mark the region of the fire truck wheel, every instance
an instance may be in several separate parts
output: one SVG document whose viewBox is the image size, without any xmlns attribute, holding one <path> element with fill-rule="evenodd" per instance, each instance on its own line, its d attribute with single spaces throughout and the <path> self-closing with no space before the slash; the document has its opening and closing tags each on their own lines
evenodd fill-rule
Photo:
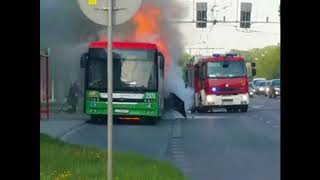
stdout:
<svg viewBox="0 0 320 180">
<path fill-rule="evenodd" d="M 231 107 L 230 107 L 226 108 L 226 109 L 228 113 L 231 112 L 235 112 L 235 108 Z"/>
<path fill-rule="evenodd" d="M 202 113 L 203 112 L 203 108 L 202 107 L 198 107 L 196 111 L 198 112 L 196 113 Z"/>
<path fill-rule="evenodd" d="M 240 107 L 240 112 L 247 112 L 248 108 L 248 105 L 243 105 L 245 106 Z"/>
</svg>

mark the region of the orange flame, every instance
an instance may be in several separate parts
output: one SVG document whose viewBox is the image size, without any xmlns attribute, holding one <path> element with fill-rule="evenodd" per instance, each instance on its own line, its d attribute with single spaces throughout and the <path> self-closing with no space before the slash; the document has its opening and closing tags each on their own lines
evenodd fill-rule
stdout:
<svg viewBox="0 0 320 180">
<path fill-rule="evenodd" d="M 169 67 L 171 60 L 171 55 L 169 50 L 167 41 L 163 38 L 160 34 L 162 15 L 160 8 L 150 4 L 143 4 L 139 11 L 136 13 L 132 20 L 132 21 L 136 27 L 135 28 L 131 35 L 129 35 L 128 41 L 145 42 L 153 43 L 157 45 L 158 50 L 164 55 L 165 59 L 165 69 L 166 71 Z M 100 35 L 99 40 L 104 41 L 108 40 L 107 39 L 105 35 Z M 112 37 L 114 41 L 120 40 L 121 42 L 121 39 L 116 37 Z"/>
<path fill-rule="evenodd" d="M 160 8 L 150 4 L 144 4 L 141 8 L 135 15 L 133 18 L 133 21 L 136 26 L 136 29 L 135 29 L 131 38 L 136 41 L 148 42 L 156 44 L 158 48 L 163 54 L 165 58 L 165 70 L 167 70 L 169 66 L 171 61 L 171 57 L 170 52 L 168 46 L 168 44 L 163 37 L 161 37 L 160 33 L 162 16 Z"/>
</svg>

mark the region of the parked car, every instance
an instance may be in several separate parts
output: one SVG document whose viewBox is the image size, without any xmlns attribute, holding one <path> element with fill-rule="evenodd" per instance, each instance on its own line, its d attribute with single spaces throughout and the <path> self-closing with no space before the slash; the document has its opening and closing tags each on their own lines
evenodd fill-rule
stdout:
<svg viewBox="0 0 320 180">
<path fill-rule="evenodd" d="M 281 92 L 280 87 L 280 79 L 273 79 L 270 86 L 269 85 L 268 97 L 271 98 L 276 98 L 276 97 L 280 96 Z"/>
<path fill-rule="evenodd" d="M 267 83 L 269 82 L 265 81 L 259 81 L 255 87 L 255 94 L 261 95 L 262 93 L 264 95 L 266 91 L 267 86 L 268 88 Z"/>
</svg>

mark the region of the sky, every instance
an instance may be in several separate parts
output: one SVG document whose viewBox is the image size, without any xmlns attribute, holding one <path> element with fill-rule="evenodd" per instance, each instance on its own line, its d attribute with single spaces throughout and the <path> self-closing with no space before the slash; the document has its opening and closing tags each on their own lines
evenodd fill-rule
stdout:
<svg viewBox="0 0 320 180">
<path fill-rule="evenodd" d="M 239 28 L 239 24 L 233 24 L 227 23 L 214 25 L 210 23 L 207 24 L 207 28 L 195 28 L 196 24 L 186 23 L 179 23 L 177 25 L 184 38 L 185 50 L 191 54 L 204 53 L 209 50 L 187 49 L 190 48 L 214 48 L 237 49 L 246 50 L 254 48 L 262 48 L 269 45 L 277 45 L 280 41 L 280 23 L 276 24 L 252 24 L 249 32 L 245 32 L 245 30 Z M 252 8 L 251 21 L 265 21 L 268 15 L 269 21 L 278 22 L 280 21 L 278 10 L 280 4 L 280 0 L 250 0 L 244 1 L 238 0 L 239 4 L 238 8 L 240 9 L 240 2 L 252 2 Z M 214 19 L 222 20 L 224 15 L 227 21 L 232 21 L 236 20 L 237 14 L 237 0 L 195 0 L 194 2 L 208 2 L 208 11 L 207 16 L 209 21 Z M 185 16 L 176 18 L 182 20 L 193 20 L 192 8 L 193 10 L 193 0 L 178 0 L 181 4 L 186 12 L 188 12 Z M 211 10 L 214 5 L 216 5 L 213 12 Z M 238 13 L 238 20 L 240 16 Z"/>
</svg>

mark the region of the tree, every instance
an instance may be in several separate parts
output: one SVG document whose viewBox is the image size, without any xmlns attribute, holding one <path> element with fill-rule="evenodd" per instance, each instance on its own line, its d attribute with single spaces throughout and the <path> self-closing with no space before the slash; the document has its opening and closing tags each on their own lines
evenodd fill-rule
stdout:
<svg viewBox="0 0 320 180">
<path fill-rule="evenodd" d="M 256 77 L 264 77 L 268 79 L 271 79 L 280 78 L 280 46 L 267 46 L 267 47 L 259 49 L 255 48 L 248 51 L 244 51 L 236 50 L 234 51 L 237 52 L 241 55 L 245 57 L 247 61 L 256 61 L 257 75 Z"/>
</svg>

